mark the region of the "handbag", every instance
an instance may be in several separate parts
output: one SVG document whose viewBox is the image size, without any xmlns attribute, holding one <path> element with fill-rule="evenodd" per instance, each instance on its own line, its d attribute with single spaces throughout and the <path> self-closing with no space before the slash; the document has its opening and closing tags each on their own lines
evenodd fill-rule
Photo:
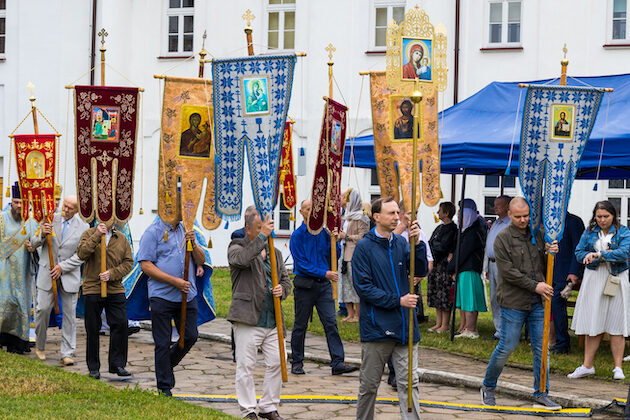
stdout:
<svg viewBox="0 0 630 420">
<path fill-rule="evenodd" d="M 618 293 L 620 286 L 620 278 L 609 273 L 603 292 L 604 295 L 607 296 L 614 297 Z"/>
</svg>

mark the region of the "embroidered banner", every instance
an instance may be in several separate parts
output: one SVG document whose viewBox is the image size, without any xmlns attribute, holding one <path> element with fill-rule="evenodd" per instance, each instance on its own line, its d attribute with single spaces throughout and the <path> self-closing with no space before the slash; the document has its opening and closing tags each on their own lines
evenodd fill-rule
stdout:
<svg viewBox="0 0 630 420">
<path fill-rule="evenodd" d="M 217 213 L 228 219 L 234 220 L 240 218 L 242 202 L 243 168 L 243 148 L 246 143 L 255 206 L 263 217 L 273 212 L 277 199 L 278 170 L 280 163 L 284 133 L 291 92 L 296 55 L 276 56 L 256 56 L 228 59 L 213 59 L 214 100 L 216 139 L 216 173 Z"/>
<path fill-rule="evenodd" d="M 296 205 L 297 201 L 296 183 L 295 178 L 293 161 L 292 140 L 293 122 L 291 121 L 286 123 L 285 127 L 280 168 L 280 181 L 279 183 L 282 187 L 283 194 L 282 194 L 284 206 L 288 209 L 292 209 Z"/>
<path fill-rule="evenodd" d="M 385 72 L 371 72 L 370 77 L 370 84 L 375 156 L 382 197 L 392 196 L 398 201 L 400 197 L 398 185 L 400 178 L 401 193 L 406 209 L 411 209 L 411 200 L 412 182 L 414 105 L 407 94 L 399 94 L 397 89 L 387 88 Z M 417 196 L 422 198 L 427 206 L 435 206 L 440 198 L 440 190 L 439 177 L 440 173 L 438 133 L 437 90 L 429 86 L 423 88 L 423 98 L 421 102 L 419 140 L 417 157 L 421 164 L 422 184 L 418 183 Z"/>
<path fill-rule="evenodd" d="M 529 86 L 524 109 L 520 149 L 519 180 L 525 197 L 530 205 L 531 213 L 530 225 L 533 234 L 539 231 L 542 224 L 545 231 L 545 241 L 562 240 L 565 218 L 571 190 L 584 149 L 590 135 L 603 93 L 603 89 L 580 87 L 554 86 Z"/>
<path fill-rule="evenodd" d="M 212 81 L 207 79 L 166 77 L 164 87 L 159 166 L 160 178 L 158 184 L 158 214 L 163 221 L 170 224 L 175 223 L 180 213 L 187 232 L 193 229 L 205 179 L 207 180 L 202 213 L 202 223 L 205 228 L 210 230 L 218 228 L 221 219 L 215 212 L 215 176 L 214 160 L 212 86 Z M 178 182 L 180 186 L 181 196 L 178 197 Z"/>
<path fill-rule="evenodd" d="M 39 224 L 43 221 L 46 214 L 51 222 L 55 209 L 55 202 L 54 191 L 56 171 L 56 134 L 32 134 L 30 135 L 14 135 L 13 140 L 15 144 L 15 153 L 20 190 L 23 203 L 22 208 L 22 220 L 29 220 L 29 201 L 33 210 L 33 217 Z"/>
<path fill-rule="evenodd" d="M 340 189 L 342 166 L 346 132 L 347 108 L 328 97 L 325 103 L 317 162 L 316 164 L 311 195 L 312 206 L 307 225 L 309 232 L 316 234 L 320 232 L 323 227 L 327 227 L 331 231 L 336 227 L 341 228 L 341 193 Z"/>
<path fill-rule="evenodd" d="M 131 218 L 133 206 L 133 190 L 137 123 L 138 115 L 138 88 L 99 86 L 75 86 L 75 121 L 77 187 L 80 215 L 88 224 L 95 218 L 100 222 L 115 222 L 122 225 Z"/>
</svg>

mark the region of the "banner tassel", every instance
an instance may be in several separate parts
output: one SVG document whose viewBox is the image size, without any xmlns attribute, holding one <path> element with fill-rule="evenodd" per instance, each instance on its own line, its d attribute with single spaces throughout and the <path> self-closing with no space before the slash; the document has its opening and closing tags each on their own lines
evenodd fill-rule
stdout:
<svg viewBox="0 0 630 420">
<path fill-rule="evenodd" d="M 38 226 L 35 236 L 39 236 L 40 234 L 40 226 Z"/>
<path fill-rule="evenodd" d="M 295 221 L 295 218 L 293 212 L 291 212 L 290 215 L 289 220 L 291 221 Z"/>
<path fill-rule="evenodd" d="M 209 249 L 213 248 L 212 240 L 210 236 L 209 238 L 207 248 L 211 248 Z"/>
<path fill-rule="evenodd" d="M 22 226 L 21 235 L 26 235 L 27 232 L 26 231 L 25 224 Z"/>
<path fill-rule="evenodd" d="M 191 240 L 187 241 L 187 244 L 186 251 L 188 251 L 192 252 L 193 250 L 192 242 L 190 241 Z"/>
<path fill-rule="evenodd" d="M 436 213 L 434 212 L 433 214 L 435 223 L 439 223 L 440 220 Z"/>
<path fill-rule="evenodd" d="M 165 228 L 164 236 L 163 237 L 163 241 L 166 242 L 168 241 L 168 232 Z"/>
<path fill-rule="evenodd" d="M 226 231 L 229 227 L 229 220 L 226 220 L 226 224 L 225 224 L 224 228 Z"/>
<path fill-rule="evenodd" d="M 7 198 L 10 198 L 11 196 L 10 190 L 10 186 L 7 186 L 6 195 Z"/>
<path fill-rule="evenodd" d="M 598 189 L 598 183 L 596 182 L 593 187 L 593 191 L 597 191 Z"/>
</svg>

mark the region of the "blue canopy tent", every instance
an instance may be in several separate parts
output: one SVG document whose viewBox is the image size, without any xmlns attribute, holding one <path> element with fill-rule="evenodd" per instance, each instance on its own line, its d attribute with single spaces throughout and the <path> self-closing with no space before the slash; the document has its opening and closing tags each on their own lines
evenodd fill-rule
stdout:
<svg viewBox="0 0 630 420">
<path fill-rule="evenodd" d="M 447 174 L 461 173 L 464 167 L 469 174 L 504 174 L 510 159 L 510 150 L 513 145 L 510 174 L 518 176 L 519 149 L 523 110 L 525 99 L 525 88 L 519 88 L 517 83 L 493 82 L 464 101 L 455 105 L 440 113 L 441 159 L 441 172 Z M 630 74 L 612 76 L 568 78 L 567 84 L 571 85 L 613 88 L 614 92 L 605 94 L 602 99 L 596 121 L 579 167 L 578 177 L 584 179 L 595 179 L 603 140 L 604 144 L 600 174 L 600 179 L 619 179 L 630 178 Z M 373 137 L 369 135 L 346 140 L 344 166 L 350 166 L 351 152 L 353 147 L 354 166 L 364 168 L 376 168 Z M 532 84 L 548 84 L 552 79 L 526 82 Z M 559 79 L 549 84 L 559 84 Z"/>
</svg>

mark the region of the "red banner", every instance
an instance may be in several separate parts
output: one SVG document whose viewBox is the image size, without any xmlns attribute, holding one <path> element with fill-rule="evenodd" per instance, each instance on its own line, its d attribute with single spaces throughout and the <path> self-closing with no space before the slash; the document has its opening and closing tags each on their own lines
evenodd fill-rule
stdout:
<svg viewBox="0 0 630 420">
<path fill-rule="evenodd" d="M 13 139 L 15 143 L 15 152 L 21 197 L 23 201 L 22 208 L 22 218 L 26 221 L 29 217 L 29 201 L 32 206 L 34 219 L 39 223 L 43 221 L 46 214 L 51 221 L 55 210 L 54 188 L 55 184 L 56 160 L 56 135 L 52 134 L 40 135 L 36 134 L 28 135 L 15 135 Z"/>
<path fill-rule="evenodd" d="M 325 225 L 331 232 L 335 227 L 341 228 L 341 193 L 340 189 L 344 147 L 345 143 L 347 111 L 345 106 L 327 98 L 324 110 L 324 116 L 320 139 L 320 143 L 311 196 L 312 202 L 312 208 L 307 225 L 309 230 L 313 234 L 318 234 Z"/>
<path fill-rule="evenodd" d="M 95 218 L 100 222 L 116 222 L 123 224 L 131 218 L 132 212 L 136 135 L 138 115 L 138 88 L 95 86 L 75 86 L 75 104 L 77 187 L 80 215 L 86 222 L 90 222 Z"/>
<path fill-rule="evenodd" d="M 283 198 L 284 206 L 288 209 L 292 209 L 296 204 L 297 200 L 296 185 L 293 162 L 292 141 L 293 122 L 286 122 L 284 136 L 281 160 L 279 174 L 280 174 L 280 180 L 279 185 L 282 184 Z"/>
</svg>

